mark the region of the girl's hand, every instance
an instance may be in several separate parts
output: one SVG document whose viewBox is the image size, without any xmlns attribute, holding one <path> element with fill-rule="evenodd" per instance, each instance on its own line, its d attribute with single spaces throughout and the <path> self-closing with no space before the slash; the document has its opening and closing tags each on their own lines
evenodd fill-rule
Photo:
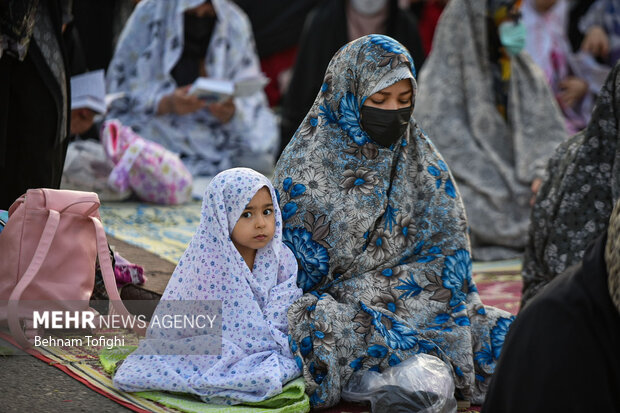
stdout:
<svg viewBox="0 0 620 413">
<path fill-rule="evenodd" d="M 165 96 L 160 100 L 158 107 L 158 114 L 170 114 L 183 115 L 195 112 L 205 107 L 206 106 L 205 102 L 192 95 L 187 94 L 191 86 L 189 85 L 175 89 L 172 94 Z"/>
<path fill-rule="evenodd" d="M 606 58 L 609 53 L 609 39 L 606 33 L 602 27 L 598 26 L 592 26 L 586 33 L 585 37 L 581 45 L 581 50 L 591 54 L 595 57 L 599 57 Z"/>
<path fill-rule="evenodd" d="M 227 100 L 222 102 L 213 103 L 208 105 L 207 107 L 211 112 L 220 122 L 224 124 L 229 122 L 234 115 L 236 110 L 235 105 L 231 97 Z"/>
</svg>

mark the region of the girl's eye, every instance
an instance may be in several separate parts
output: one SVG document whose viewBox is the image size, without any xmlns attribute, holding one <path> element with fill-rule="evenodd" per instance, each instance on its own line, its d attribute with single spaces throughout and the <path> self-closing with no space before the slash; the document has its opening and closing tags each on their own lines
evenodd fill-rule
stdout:
<svg viewBox="0 0 620 413">
<path fill-rule="evenodd" d="M 244 218 L 250 218 L 252 215 L 252 213 L 250 212 L 245 212 L 240 215 Z"/>
<path fill-rule="evenodd" d="M 371 102 L 375 104 L 381 104 L 385 102 L 385 100 L 377 100 L 371 99 Z"/>
<path fill-rule="evenodd" d="M 272 209 L 268 209 L 264 210 L 263 214 L 266 215 L 270 215 L 274 212 L 273 211 Z"/>
<path fill-rule="evenodd" d="M 399 100 L 399 103 L 404 104 L 410 104 L 411 102 L 411 100 L 409 99 L 405 99 L 407 100 Z"/>
</svg>

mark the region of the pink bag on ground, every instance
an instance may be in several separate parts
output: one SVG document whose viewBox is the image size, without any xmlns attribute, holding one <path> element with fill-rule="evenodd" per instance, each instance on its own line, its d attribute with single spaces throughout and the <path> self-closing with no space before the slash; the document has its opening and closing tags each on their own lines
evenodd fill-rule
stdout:
<svg viewBox="0 0 620 413">
<path fill-rule="evenodd" d="M 27 193 L 15 201 L 9 210 L 9 220 L 0 235 L 0 322 L 7 322 L 15 339 L 24 347 L 30 347 L 20 321 L 32 319 L 32 303 L 45 303 L 45 310 L 80 311 L 89 311 L 89 300 L 93 290 L 95 275 L 95 260 L 98 256 L 104 282 L 111 306 L 117 314 L 130 315 L 121 301 L 112 267 L 105 233 L 99 217 L 99 199 L 95 193 L 63 190 L 39 189 L 29 189 Z"/>
<path fill-rule="evenodd" d="M 101 135 L 102 143 L 108 156 L 115 165 L 108 179 L 108 185 L 120 192 L 130 187 L 137 195 L 142 200 L 160 204 L 181 204 L 190 199 L 192 190 L 192 176 L 178 156 L 157 143 L 144 139 L 134 132 L 130 127 L 124 126 L 117 120 L 111 120 L 104 123 Z"/>
</svg>

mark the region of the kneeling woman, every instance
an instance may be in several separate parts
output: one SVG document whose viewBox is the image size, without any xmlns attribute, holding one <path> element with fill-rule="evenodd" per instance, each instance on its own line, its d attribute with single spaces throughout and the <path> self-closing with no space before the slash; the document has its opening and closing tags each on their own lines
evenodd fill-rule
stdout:
<svg viewBox="0 0 620 413">
<path fill-rule="evenodd" d="M 338 403 L 341 390 L 355 370 L 383 370 L 421 352 L 436 355 L 451 366 L 459 397 L 481 404 L 512 317 L 509 313 L 483 306 L 473 280 L 466 218 L 460 195 L 446 164 L 412 116 L 416 95 L 415 68 L 409 53 L 401 44 L 386 36 L 370 35 L 353 41 L 338 51 L 329 64 L 322 87 L 312 107 L 277 164 L 274 183 L 279 192 L 284 222 L 284 242 L 293 250 L 299 265 L 298 284 L 306 294 L 292 305 L 288 313 L 292 349 L 303 370 L 307 391 L 314 406 L 325 407 Z"/>
</svg>

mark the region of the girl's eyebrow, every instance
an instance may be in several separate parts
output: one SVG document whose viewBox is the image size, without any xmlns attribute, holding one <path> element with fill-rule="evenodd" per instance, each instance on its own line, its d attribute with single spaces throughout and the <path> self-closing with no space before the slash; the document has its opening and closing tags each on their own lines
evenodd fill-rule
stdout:
<svg viewBox="0 0 620 413">
<path fill-rule="evenodd" d="M 405 95 L 413 92 L 411 91 L 413 90 L 409 90 L 402 92 L 398 95 L 400 96 Z"/>
<path fill-rule="evenodd" d="M 269 203 L 265 204 L 261 207 L 258 208 L 260 209 L 269 207 L 273 207 L 273 203 Z M 256 209 L 256 207 L 247 205 L 244 210 L 252 210 Z"/>
</svg>

